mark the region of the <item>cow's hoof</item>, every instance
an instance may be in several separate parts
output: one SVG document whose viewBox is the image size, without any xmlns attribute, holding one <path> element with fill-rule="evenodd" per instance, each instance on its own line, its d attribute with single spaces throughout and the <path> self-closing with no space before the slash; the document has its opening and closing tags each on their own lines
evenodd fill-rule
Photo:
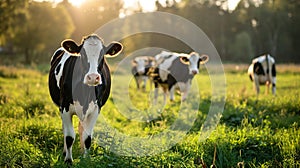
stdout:
<svg viewBox="0 0 300 168">
<path fill-rule="evenodd" d="M 66 164 L 71 165 L 72 165 L 73 160 L 71 159 L 66 159 L 65 162 Z"/>
</svg>

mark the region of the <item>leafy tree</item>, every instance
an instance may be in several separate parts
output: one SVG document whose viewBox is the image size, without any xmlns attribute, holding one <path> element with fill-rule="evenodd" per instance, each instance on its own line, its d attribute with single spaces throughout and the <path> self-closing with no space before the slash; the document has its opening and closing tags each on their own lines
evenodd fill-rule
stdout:
<svg viewBox="0 0 300 168">
<path fill-rule="evenodd" d="M 59 43 L 65 38 L 69 38 L 74 29 L 72 21 L 65 9 L 62 7 L 53 7 L 52 3 L 46 2 L 33 2 L 29 3 L 28 14 L 29 15 L 22 28 L 17 31 L 15 36 L 12 40 L 18 51 L 24 54 L 24 63 L 27 64 L 41 60 L 49 59 L 49 53 L 52 52 L 55 48 L 59 47 Z M 46 57 L 41 57 L 42 53 L 46 55 Z"/>
<path fill-rule="evenodd" d="M 293 53 L 292 49 L 287 45 L 291 45 L 290 41 L 293 41 L 294 37 L 289 34 L 293 28 L 292 23 L 292 19 L 296 18 L 290 16 L 298 16 L 293 9 L 296 2 L 292 0 L 291 1 L 281 0 L 276 0 L 262 1 L 262 3 L 255 3 L 258 1 L 242 0 L 239 5 L 235 13 L 238 19 L 238 23 L 244 25 L 244 30 L 246 29 L 251 35 L 252 40 L 254 48 L 255 55 L 266 52 L 268 52 L 275 56 L 279 54 L 289 55 Z M 278 60 L 282 61 L 286 61 L 286 58 L 278 57 Z M 299 34 L 298 32 L 294 35 Z M 242 29 L 239 31 L 243 31 Z"/>
<path fill-rule="evenodd" d="M 11 36 L 13 33 L 15 29 L 15 28 L 18 24 L 18 22 L 14 19 L 17 17 L 21 17 L 24 19 L 26 16 L 26 10 L 28 6 L 28 0 L 1 0 L 0 3 L 0 45 L 2 45 L 5 43 L 7 36 Z"/>
<path fill-rule="evenodd" d="M 231 55 L 235 62 L 250 62 L 250 61 L 253 57 L 253 49 L 251 41 L 251 37 L 248 33 L 244 31 L 244 32 L 239 33 L 235 36 L 235 40 L 234 41 L 230 46 L 229 50 Z"/>
<path fill-rule="evenodd" d="M 82 4 L 80 8 L 77 8 L 70 5 L 67 0 L 64 0 L 60 5 L 64 6 L 68 11 L 72 19 L 75 26 L 75 30 L 73 34 L 72 33 L 72 38 L 77 41 L 80 41 L 83 35 L 84 36 L 90 34 L 94 32 L 100 27 L 111 20 L 119 17 L 119 13 L 122 8 L 123 4 L 121 0 L 116 0 L 112 1 L 110 0 L 87 0 Z"/>
</svg>

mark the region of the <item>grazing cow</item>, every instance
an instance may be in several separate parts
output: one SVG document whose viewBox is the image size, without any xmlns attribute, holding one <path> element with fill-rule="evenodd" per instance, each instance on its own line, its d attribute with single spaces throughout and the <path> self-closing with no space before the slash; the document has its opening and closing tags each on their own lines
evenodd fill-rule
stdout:
<svg viewBox="0 0 300 168">
<path fill-rule="evenodd" d="M 145 90 L 147 81 L 149 76 L 149 71 L 150 73 L 151 67 L 153 67 L 155 65 L 155 61 L 154 57 L 148 56 L 141 56 L 134 58 L 132 61 L 132 73 L 136 82 L 137 88 L 138 89 L 140 89 L 140 86 L 143 81 L 143 87 L 142 85 L 143 90 Z"/>
<path fill-rule="evenodd" d="M 158 87 L 161 86 L 164 92 L 164 102 L 166 102 L 166 97 L 168 90 L 170 93 L 170 100 L 173 101 L 174 99 L 174 91 L 176 87 L 179 87 L 181 92 L 183 93 L 181 99 L 184 100 L 186 99 L 191 85 L 191 81 L 195 75 L 199 73 L 200 64 L 205 64 L 210 58 L 206 55 L 201 56 L 195 52 L 191 52 L 190 54 L 178 53 L 162 51 L 161 53 L 155 56 L 157 63 L 157 65 L 154 70 L 152 74 L 155 87 L 154 98 L 154 102 L 156 103 L 158 95 Z"/>
<path fill-rule="evenodd" d="M 253 81 L 253 85 L 256 90 L 257 97 L 260 91 L 259 85 L 266 85 L 267 87 L 266 93 L 268 93 L 270 83 L 272 83 L 272 92 L 274 96 L 276 92 L 276 74 L 275 59 L 268 54 L 264 54 L 264 55 L 258 57 L 252 60 L 252 64 L 249 66 L 248 70 L 248 74 L 250 77 L 251 81 Z"/>
<path fill-rule="evenodd" d="M 65 162 L 72 163 L 72 146 L 75 139 L 75 133 L 72 122 L 72 116 L 77 115 L 80 120 L 78 128 L 80 136 L 81 147 L 85 157 L 91 145 L 91 140 L 93 132 L 93 128 L 95 124 L 101 108 L 106 102 L 109 96 L 111 84 L 110 70 L 103 55 L 114 56 L 120 53 L 123 47 L 120 43 L 116 42 L 111 43 L 106 47 L 101 39 L 96 35 L 93 34 L 83 38 L 82 42 L 79 46 L 72 40 L 65 40 L 61 43 L 62 47 L 57 50 L 52 57 L 51 62 L 51 68 L 49 74 L 49 89 L 52 100 L 59 107 L 62 121 L 64 138 L 64 148 Z"/>
</svg>

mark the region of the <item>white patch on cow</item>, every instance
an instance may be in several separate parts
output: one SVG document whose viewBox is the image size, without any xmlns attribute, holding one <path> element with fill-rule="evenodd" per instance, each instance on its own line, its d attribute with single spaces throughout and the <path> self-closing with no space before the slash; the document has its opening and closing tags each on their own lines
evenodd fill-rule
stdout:
<svg viewBox="0 0 300 168">
<path fill-rule="evenodd" d="M 198 74 L 199 72 L 198 66 L 199 66 L 198 64 L 200 57 L 198 53 L 193 52 L 190 56 L 189 59 L 189 73 L 192 74 Z"/>
<path fill-rule="evenodd" d="M 80 121 L 84 121 L 87 115 L 88 116 L 90 115 L 88 114 L 94 113 L 98 113 L 98 107 L 97 103 L 93 102 L 93 101 L 89 103 L 88 109 L 87 110 L 85 114 L 83 112 L 83 106 L 78 102 L 80 101 L 74 101 L 73 104 L 70 104 L 69 109 L 70 109 L 69 111 L 76 114 L 80 120 Z"/>
<path fill-rule="evenodd" d="M 174 52 L 162 51 L 162 52 L 158 54 L 155 56 L 156 64 L 158 65 L 159 71 L 159 75 L 162 80 L 165 81 L 167 80 L 167 77 L 170 72 L 168 70 L 171 66 L 174 60 L 178 57 L 189 57 L 191 56 L 185 53 L 178 53 Z M 197 66 L 196 64 L 196 68 L 197 70 Z"/>
<path fill-rule="evenodd" d="M 170 73 L 168 69 L 170 68 L 173 62 L 177 57 L 178 56 L 173 55 L 169 56 L 168 54 L 168 57 L 160 57 L 159 60 L 161 62 L 158 66 L 159 70 L 159 75 L 162 81 L 166 81 L 167 79 L 168 74 Z"/>
<path fill-rule="evenodd" d="M 63 56 L 58 65 L 61 65 L 58 73 L 56 73 L 57 69 L 57 68 L 56 66 L 55 72 L 55 76 L 58 88 L 60 88 L 60 80 L 62 76 L 63 71 L 65 63 L 68 58 L 70 58 L 70 54 L 67 52 L 65 52 Z M 60 50 L 63 50 L 62 46 L 61 48 L 56 51 Z"/>
<path fill-rule="evenodd" d="M 146 57 L 136 57 L 134 60 L 136 63 L 137 72 L 140 74 L 141 74 L 145 73 L 145 69 L 147 64 L 148 64 L 148 58 Z"/>
<path fill-rule="evenodd" d="M 170 55 L 172 55 L 172 52 L 165 51 L 161 51 L 161 53 L 160 53 L 155 56 L 155 60 L 157 61 L 161 59 L 162 58 L 164 58 Z"/>
<path fill-rule="evenodd" d="M 90 37 L 92 38 L 89 38 L 84 41 L 83 48 L 85 51 L 87 58 L 87 60 L 89 64 L 90 65 L 89 70 L 85 76 L 84 81 L 84 83 L 87 83 L 86 78 L 87 80 L 87 75 L 92 74 L 98 74 L 97 67 L 98 69 L 98 62 L 100 55 L 101 50 L 103 50 L 103 45 L 100 39 Z M 102 80 L 100 80 L 100 85 L 102 82 Z"/>
</svg>

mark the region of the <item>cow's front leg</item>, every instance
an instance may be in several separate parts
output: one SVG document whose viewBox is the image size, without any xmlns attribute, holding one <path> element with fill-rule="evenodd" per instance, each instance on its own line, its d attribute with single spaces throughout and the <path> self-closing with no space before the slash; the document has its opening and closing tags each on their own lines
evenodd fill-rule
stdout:
<svg viewBox="0 0 300 168">
<path fill-rule="evenodd" d="M 185 101 L 187 98 L 190 88 L 191 87 L 189 83 L 185 85 L 187 86 L 186 87 L 183 91 L 182 97 L 181 101 Z"/>
<path fill-rule="evenodd" d="M 71 112 L 68 112 L 64 110 L 63 111 L 61 114 L 62 121 L 63 125 L 64 143 L 64 149 L 63 153 L 65 156 L 64 161 L 68 163 L 72 163 L 73 160 L 72 155 L 72 146 L 75 139 L 75 133 L 72 122 L 72 116 Z"/>
<path fill-rule="evenodd" d="M 163 103 L 165 105 L 166 105 L 168 94 L 168 89 L 164 84 L 162 88 L 163 90 L 163 94 L 164 92 L 163 97 L 164 95 L 163 99 L 164 98 Z"/>
<path fill-rule="evenodd" d="M 134 76 L 134 79 L 136 84 L 136 88 L 139 90 L 140 87 L 139 84 L 138 76 Z"/>
<path fill-rule="evenodd" d="M 147 77 L 143 76 L 143 88 L 142 86 L 143 91 L 146 91 Z"/>
<path fill-rule="evenodd" d="M 84 155 L 85 158 L 88 154 L 91 144 L 93 132 L 93 129 L 96 123 L 98 117 L 98 113 L 99 109 L 98 106 L 95 111 L 88 115 L 83 121 L 79 121 L 79 129 L 80 139 L 81 149 Z"/>
<path fill-rule="evenodd" d="M 253 85 L 256 90 L 257 97 L 257 99 L 260 92 L 260 90 L 259 86 L 260 88 L 259 83 L 259 77 L 256 75 L 254 75 Z"/>
<path fill-rule="evenodd" d="M 170 101 L 174 101 L 175 99 L 174 93 L 175 91 L 175 86 L 172 86 L 170 90 L 169 89 L 170 95 Z"/>
</svg>

